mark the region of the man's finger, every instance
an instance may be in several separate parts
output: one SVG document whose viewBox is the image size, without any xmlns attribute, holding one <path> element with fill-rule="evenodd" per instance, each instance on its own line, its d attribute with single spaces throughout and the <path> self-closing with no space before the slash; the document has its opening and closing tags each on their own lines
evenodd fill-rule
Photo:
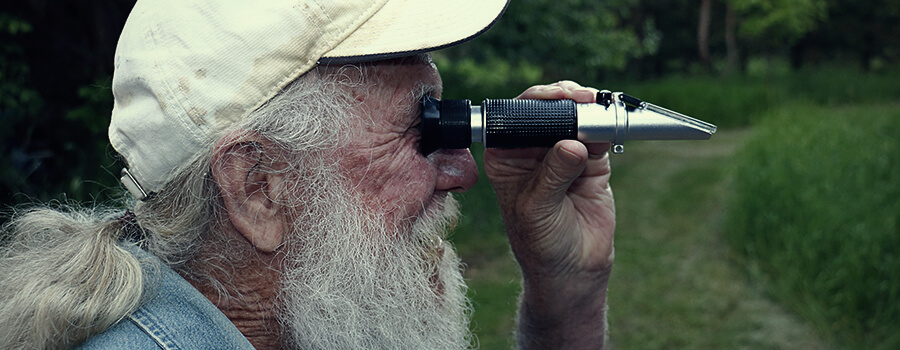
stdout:
<svg viewBox="0 0 900 350">
<path fill-rule="evenodd" d="M 532 198 L 539 198 L 543 205 L 556 205 L 561 201 L 572 182 L 581 175 L 585 168 L 588 155 L 586 147 L 578 141 L 564 140 L 556 144 L 547 154 L 538 173 Z"/>
</svg>

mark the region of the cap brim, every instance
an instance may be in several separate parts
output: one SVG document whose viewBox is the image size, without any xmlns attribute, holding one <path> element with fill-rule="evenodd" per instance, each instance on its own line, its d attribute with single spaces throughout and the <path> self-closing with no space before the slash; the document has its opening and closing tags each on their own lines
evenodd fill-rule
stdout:
<svg viewBox="0 0 900 350">
<path fill-rule="evenodd" d="M 341 64 L 394 58 L 446 48 L 469 40 L 487 31 L 500 17 L 508 4 L 508 0 L 459 0 L 441 1 L 393 0 L 388 2 L 368 20 L 325 55 L 319 59 L 319 64 Z"/>
</svg>

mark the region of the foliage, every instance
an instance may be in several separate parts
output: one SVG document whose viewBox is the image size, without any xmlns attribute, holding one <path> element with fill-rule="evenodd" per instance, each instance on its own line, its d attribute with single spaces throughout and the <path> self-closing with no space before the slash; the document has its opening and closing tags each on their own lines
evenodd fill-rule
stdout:
<svg viewBox="0 0 900 350">
<path fill-rule="evenodd" d="M 0 9 L 0 201 L 4 206 L 52 200 L 73 201 L 102 201 L 118 195 L 118 191 L 108 189 L 118 187 L 115 174 L 119 167 L 108 144 L 106 130 L 112 105 L 109 77 L 112 71 L 112 52 L 126 15 L 133 5 L 133 0 L 90 2 L 61 0 L 48 7 L 43 1 L 26 0 L 6 3 Z"/>
<path fill-rule="evenodd" d="M 28 87 L 30 68 L 26 60 L 22 47 L 13 39 L 31 32 L 34 28 L 27 22 L 11 14 L 0 13 L 0 43 L 0 101 L 0 140 L 6 141 L 21 134 L 21 130 L 17 130 L 15 126 L 36 113 L 43 106 L 43 100 L 35 89 Z M 20 148 L 3 141 L 0 145 L 0 149 L 5 156 L 0 158 L 0 188 L 21 186 L 26 183 L 26 179 L 29 173 L 34 171 L 35 166 L 29 158 L 42 156 L 33 154 L 29 155 Z"/>
<path fill-rule="evenodd" d="M 611 74 L 609 78 L 624 78 L 632 81 L 638 78 L 657 77 L 672 72 L 684 72 L 689 70 L 699 63 L 697 36 L 700 1 L 688 0 L 639 0 L 630 11 L 630 18 L 626 21 L 631 28 L 642 28 L 652 23 L 653 32 L 637 31 L 641 37 L 650 37 L 656 44 L 656 50 L 650 54 L 633 59 L 625 70 L 619 74 Z M 719 28 L 723 27 L 720 17 L 716 15 L 713 19 L 713 25 L 716 29 L 711 34 L 717 43 L 722 41 Z M 715 12 L 723 12 L 720 8 Z"/>
<path fill-rule="evenodd" d="M 731 245 L 745 258 L 755 276 L 765 279 L 772 294 L 818 326 L 823 334 L 833 335 L 843 342 L 865 348 L 897 348 L 900 344 L 896 331 L 900 326 L 900 281 L 895 277 L 900 268 L 900 170 L 895 161 L 900 157 L 900 114 L 896 104 L 868 105 L 831 108 L 800 104 L 769 112 L 737 158 L 733 184 L 735 192 L 726 227 L 726 235 Z"/>
<path fill-rule="evenodd" d="M 769 45 L 776 44 L 782 45 L 792 43 L 805 34 L 817 28 L 825 16 L 826 0 L 730 0 L 736 11 L 743 19 L 739 30 L 740 34 L 750 40 L 764 42 Z"/>
<path fill-rule="evenodd" d="M 524 87 L 542 83 L 543 68 L 525 61 L 513 63 L 493 57 L 481 63 L 470 57 L 462 57 L 456 60 L 450 59 L 445 51 L 433 53 L 433 59 L 440 71 L 445 89 L 443 95 L 444 99 L 469 99 L 475 101 L 481 101 L 487 98 L 511 98 L 521 93 Z"/>
<path fill-rule="evenodd" d="M 532 0 L 511 2 L 501 20 L 485 34 L 467 44 L 446 50 L 445 55 L 452 60 L 468 58 L 484 64 L 476 73 L 488 73 L 500 61 L 512 62 L 521 66 L 536 66 L 542 68 L 542 80 L 557 80 L 575 75 L 595 77 L 602 76 L 606 70 L 622 71 L 631 59 L 655 53 L 659 44 L 659 34 L 652 21 L 644 21 L 635 26 L 625 25 L 637 0 L 592 1 L 588 0 Z"/>
<path fill-rule="evenodd" d="M 836 56 L 856 55 L 861 67 L 866 70 L 873 69 L 873 61 L 897 61 L 900 57 L 900 21 L 900 2 L 889 0 L 878 0 L 861 2 L 852 0 L 827 0 L 828 4 L 827 19 L 818 31 L 811 33 L 798 44 L 798 51 L 804 53 L 804 57 L 797 57 L 798 60 L 816 59 L 821 60 L 823 55 L 829 58 Z"/>
<path fill-rule="evenodd" d="M 9 14 L 0 13 L 0 35 L 3 39 L 0 43 L 0 116 L 0 120 L 7 121 L 11 119 L 34 113 L 44 103 L 34 89 L 25 88 L 30 71 L 22 47 L 12 39 L 31 32 L 33 28 L 30 23 Z M 7 128 L 2 128 L 7 132 L 12 131 Z"/>
</svg>

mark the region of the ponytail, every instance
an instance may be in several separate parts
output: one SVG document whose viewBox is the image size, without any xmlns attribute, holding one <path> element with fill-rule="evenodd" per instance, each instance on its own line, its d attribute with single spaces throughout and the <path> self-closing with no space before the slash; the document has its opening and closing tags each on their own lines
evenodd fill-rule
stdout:
<svg viewBox="0 0 900 350">
<path fill-rule="evenodd" d="M 5 244 L 0 249 L 0 349 L 29 349 L 70 348 L 113 325 L 137 309 L 141 299 L 144 284 L 140 262 L 122 245 L 133 244 L 119 239 L 129 231 L 134 231 L 128 220 L 122 220 L 122 212 L 90 210 L 69 210 L 65 212 L 47 208 L 32 209 L 14 218 L 2 228 Z"/>
</svg>

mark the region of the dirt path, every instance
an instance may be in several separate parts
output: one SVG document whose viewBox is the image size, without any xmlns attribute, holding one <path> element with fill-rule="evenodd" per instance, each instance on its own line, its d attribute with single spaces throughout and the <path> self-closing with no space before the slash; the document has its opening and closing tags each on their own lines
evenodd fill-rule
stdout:
<svg viewBox="0 0 900 350">
<path fill-rule="evenodd" d="M 617 201 L 616 264 L 609 294 L 611 337 L 615 349 L 826 349 L 831 347 L 794 315 L 768 299 L 758 282 L 748 280 L 731 259 L 730 253 L 720 235 L 728 191 L 728 161 L 746 135 L 745 131 L 719 132 L 709 141 L 673 142 L 636 142 L 626 145 L 626 153 L 613 158 L 614 173 L 613 186 Z"/>
</svg>

